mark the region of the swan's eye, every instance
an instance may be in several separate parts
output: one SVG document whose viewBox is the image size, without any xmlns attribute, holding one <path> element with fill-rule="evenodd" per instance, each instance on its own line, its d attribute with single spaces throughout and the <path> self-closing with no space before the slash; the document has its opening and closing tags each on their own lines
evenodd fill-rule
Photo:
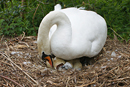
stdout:
<svg viewBox="0 0 130 87">
<path fill-rule="evenodd" d="M 42 53 L 42 59 L 45 60 L 45 56 L 46 57 L 50 55 L 46 55 L 43 51 Z"/>
</svg>

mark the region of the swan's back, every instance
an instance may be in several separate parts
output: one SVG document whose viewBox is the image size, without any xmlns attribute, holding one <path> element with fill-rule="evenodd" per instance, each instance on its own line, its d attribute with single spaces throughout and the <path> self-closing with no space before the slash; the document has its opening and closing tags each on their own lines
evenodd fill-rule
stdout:
<svg viewBox="0 0 130 87">
<path fill-rule="evenodd" d="M 87 34 L 89 36 L 83 39 L 85 39 L 94 40 L 92 39 L 96 37 L 93 36 L 97 35 L 96 33 L 100 34 L 97 32 L 107 32 L 106 28 L 103 27 L 106 27 L 106 23 L 104 19 L 99 15 L 96 13 L 92 11 L 80 10 L 76 8 L 72 7 L 73 8 L 61 9 L 61 6 L 60 8 L 59 4 L 55 6 L 55 10 L 57 11 L 58 10 L 66 14 L 68 17 L 71 23 L 72 28 L 72 32 L 74 36 L 73 37 L 81 35 L 81 38 L 84 37 L 82 36 Z M 56 28 L 56 25 L 55 27 L 53 26 L 55 29 L 50 29 L 54 32 Z M 97 27 L 98 27 L 100 28 L 97 29 Z M 102 26 L 102 30 L 101 28 Z M 73 32 L 74 30 L 74 34 Z M 85 28 L 87 29 L 84 29 Z M 95 29 L 96 28 L 96 31 Z"/>
<path fill-rule="evenodd" d="M 63 12 L 68 16 L 71 22 L 72 29 L 72 33 L 73 45 L 79 46 L 83 51 L 84 49 L 85 48 L 87 49 L 88 47 L 81 47 L 86 45 L 83 44 L 89 44 L 86 42 L 90 41 L 91 45 L 91 51 L 89 49 L 87 53 L 87 50 L 84 56 L 86 55 L 90 57 L 94 56 L 94 55 L 98 54 L 104 45 L 106 40 L 107 34 L 107 28 L 105 20 L 101 16 L 96 13 L 92 11 L 78 10 L 80 9 L 74 8 L 70 8 L 61 10 Z M 91 53 L 89 52 L 93 52 Z"/>
<path fill-rule="evenodd" d="M 78 47 L 77 48 L 77 52 L 76 51 L 71 53 L 73 55 L 75 55 L 77 53 L 77 57 L 79 55 L 79 56 L 81 55 L 85 56 L 92 57 L 98 54 L 101 50 L 105 43 L 107 35 L 107 28 L 105 20 L 101 16 L 96 13 L 92 11 L 80 10 L 76 8 L 69 8 L 63 9 L 59 9 L 60 7 L 59 8 L 55 8 L 56 11 L 56 9 L 66 14 L 69 19 L 71 23 L 72 31 L 72 39 L 73 41 L 72 46 Z M 50 36 L 52 36 L 52 35 L 56 29 L 57 28 L 55 24 L 54 27 L 53 25 L 50 31 Z M 78 54 L 78 53 L 82 51 L 85 51 L 84 54 Z M 88 49 L 90 48 L 91 50 L 86 50 L 88 47 Z M 79 51 L 78 49 L 79 46 Z M 85 46 L 87 47 L 84 47 Z"/>
</svg>

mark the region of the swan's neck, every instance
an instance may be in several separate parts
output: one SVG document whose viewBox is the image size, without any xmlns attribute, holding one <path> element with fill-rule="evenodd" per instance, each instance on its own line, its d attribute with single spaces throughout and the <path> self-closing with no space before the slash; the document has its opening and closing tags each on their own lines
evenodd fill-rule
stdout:
<svg viewBox="0 0 130 87">
<path fill-rule="evenodd" d="M 51 49 L 49 37 L 49 32 L 51 27 L 55 24 L 57 25 L 57 29 L 53 35 L 52 38 L 54 43 L 54 41 L 56 41 L 55 43 L 58 41 L 63 40 L 60 42 L 65 43 L 71 42 L 70 41 L 72 36 L 71 35 L 71 24 L 68 18 L 63 12 L 57 11 L 53 11 L 51 12 L 47 15 L 45 16 L 41 23 L 39 27 L 37 42 L 38 46 L 38 50 L 40 54 L 41 55 L 44 50 L 45 54 L 51 54 Z"/>
</svg>

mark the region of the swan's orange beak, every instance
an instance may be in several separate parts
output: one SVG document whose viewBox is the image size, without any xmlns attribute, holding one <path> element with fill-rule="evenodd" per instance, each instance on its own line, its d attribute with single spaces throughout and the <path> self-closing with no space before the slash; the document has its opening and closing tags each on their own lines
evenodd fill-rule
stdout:
<svg viewBox="0 0 130 87">
<path fill-rule="evenodd" d="M 47 56 L 43 59 L 46 59 L 53 68 L 53 62 L 51 57 L 49 56 Z"/>
</svg>

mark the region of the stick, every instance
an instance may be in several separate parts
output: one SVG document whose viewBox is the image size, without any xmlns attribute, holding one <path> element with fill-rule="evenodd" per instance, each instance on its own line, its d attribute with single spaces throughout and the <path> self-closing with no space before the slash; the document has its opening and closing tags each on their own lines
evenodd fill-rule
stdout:
<svg viewBox="0 0 130 87">
<path fill-rule="evenodd" d="M 34 29 L 36 33 L 37 35 L 37 33 L 34 23 L 34 18 L 36 13 L 39 6 L 39 3 L 38 5 L 33 16 L 33 20 L 32 21 Z"/>
<path fill-rule="evenodd" d="M 70 79 L 70 78 L 69 76 L 66 83 L 66 87 L 68 87 L 68 83 Z"/>
<path fill-rule="evenodd" d="M 44 4 L 42 5 L 46 5 L 50 3 L 44 3 L 38 0 L 37 0 L 38 2 Z"/>
<path fill-rule="evenodd" d="M 106 76 L 110 73 L 117 68 L 119 67 L 116 67 L 114 68 L 109 71 L 107 72 L 109 73 L 103 74 Z M 102 74 L 102 76 L 103 76 L 103 75 Z"/>
<path fill-rule="evenodd" d="M 7 50 L 10 51 L 10 50 L 6 42 L 5 43 L 7 47 Z"/>
<path fill-rule="evenodd" d="M 9 87 L 7 85 L 3 84 L 2 83 L 2 87 Z"/>
<path fill-rule="evenodd" d="M 25 32 L 23 31 L 22 37 L 21 40 L 22 41 L 25 36 Z"/>
<path fill-rule="evenodd" d="M 18 43 L 23 43 L 28 47 L 30 46 L 25 42 L 20 42 Z"/>
<path fill-rule="evenodd" d="M 96 83 L 96 81 L 93 81 L 93 82 L 86 84 L 78 86 L 75 87 L 87 87 L 89 85 Z"/>
<path fill-rule="evenodd" d="M 0 53 L 2 56 L 3 56 L 13 64 L 18 68 L 26 75 L 35 83 L 38 85 L 38 82 L 36 81 L 24 71 L 17 65 L 12 61 L 8 55 L 5 56 L 4 54 Z"/>
<path fill-rule="evenodd" d="M 108 81 L 113 82 L 114 81 L 118 81 L 126 79 L 130 79 L 130 77 L 124 77 L 126 78 L 121 78 L 112 80 L 108 80 Z"/>
<path fill-rule="evenodd" d="M 0 75 L 0 77 L 2 77 L 3 78 L 11 81 L 17 85 L 21 87 L 24 87 L 15 81 L 7 77 Z"/>
<path fill-rule="evenodd" d="M 61 86 L 61 83 L 55 83 L 49 80 L 46 82 L 52 84 L 50 85 Z"/>
<path fill-rule="evenodd" d="M 110 28 L 112 31 L 122 39 L 125 40 L 125 39 L 121 37 L 118 33 L 111 28 Z"/>
<path fill-rule="evenodd" d="M 3 63 L 7 65 L 12 66 L 12 65 L 3 61 L 0 61 Z"/>
<path fill-rule="evenodd" d="M 1 40 L 2 41 L 4 37 L 4 35 L 2 35 Z"/>
</svg>

